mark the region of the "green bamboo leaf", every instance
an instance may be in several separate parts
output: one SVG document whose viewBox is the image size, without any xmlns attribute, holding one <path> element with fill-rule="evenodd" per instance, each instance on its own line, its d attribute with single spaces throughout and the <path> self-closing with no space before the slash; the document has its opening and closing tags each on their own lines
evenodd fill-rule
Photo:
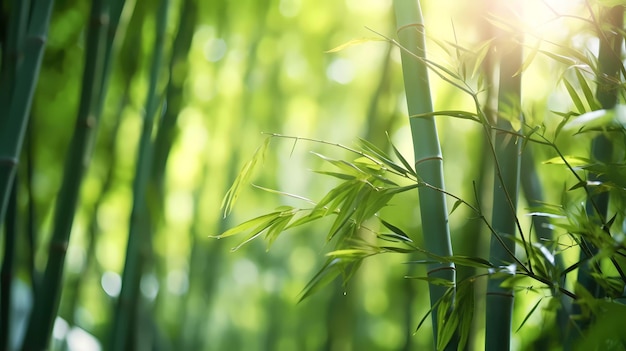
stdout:
<svg viewBox="0 0 626 351">
<path fill-rule="evenodd" d="M 405 278 L 409 279 L 413 279 L 426 281 L 430 284 L 438 286 L 447 287 L 454 287 L 454 282 L 451 281 L 443 278 L 434 277 L 426 276 L 405 276 Z"/>
<path fill-rule="evenodd" d="M 330 190 L 318 203 L 314 209 L 325 209 L 328 213 L 332 213 L 344 202 L 345 198 L 355 191 L 355 188 L 361 187 L 362 182 L 356 179 L 355 180 L 343 182 L 336 187 Z"/>
<path fill-rule="evenodd" d="M 241 247 L 255 239 L 263 233 L 266 229 L 269 230 L 274 226 L 278 224 L 277 230 L 280 230 L 281 223 L 284 217 L 284 212 L 278 212 L 278 214 L 265 222 L 261 222 L 258 226 L 251 230 L 248 238 L 243 241 L 230 250 L 233 252 L 239 250 Z M 281 232 L 271 234 L 276 236 Z M 270 246 L 274 239 L 270 239 Z"/>
<path fill-rule="evenodd" d="M 381 190 L 382 191 L 391 195 L 394 195 L 415 189 L 421 186 L 421 184 L 417 183 L 416 184 L 412 184 L 407 186 L 388 188 Z"/>
<path fill-rule="evenodd" d="M 307 284 L 303 290 L 300 294 L 301 296 L 299 299 L 298 303 L 302 301 L 313 294 L 329 284 L 329 283 L 333 281 L 340 275 L 341 271 L 339 267 L 342 263 L 341 259 L 335 258 L 326 261 L 324 265 Z"/>
<path fill-rule="evenodd" d="M 292 211 L 288 212 L 282 214 L 269 228 L 266 233 L 265 237 L 268 242 L 268 250 L 281 233 L 285 231 L 287 226 L 294 216 L 296 212 Z"/>
<path fill-rule="evenodd" d="M 347 174 L 351 174 L 358 178 L 362 178 L 368 174 L 355 165 L 351 163 L 344 160 L 338 160 L 330 158 L 315 152 L 311 153 L 325 161 L 330 163 L 346 173 Z"/>
<path fill-rule="evenodd" d="M 493 43 L 494 39 L 488 39 L 481 44 L 476 53 L 476 57 L 473 68 L 471 74 L 474 78 L 482 68 L 486 57 L 489 52 L 492 48 Z"/>
<path fill-rule="evenodd" d="M 367 153 L 372 154 L 375 158 L 395 171 L 402 174 L 406 174 L 407 170 L 403 168 L 391 160 L 390 156 L 372 143 L 364 139 L 359 138 L 359 141 L 363 150 Z"/>
<path fill-rule="evenodd" d="M 358 221 L 363 221 L 368 219 L 372 217 L 377 214 L 380 210 L 389 204 L 389 202 L 393 197 L 393 195 L 383 191 L 370 191 L 366 199 L 361 202 L 356 213 L 356 217 Z"/>
<path fill-rule="evenodd" d="M 336 219 L 331 227 L 327 236 L 327 241 L 331 241 L 335 236 L 343 230 L 353 226 L 354 222 L 352 222 L 347 226 L 351 219 L 352 214 L 357 210 L 353 207 L 352 207 L 341 210 Z"/>
<path fill-rule="evenodd" d="M 564 127 L 569 121 L 572 116 L 578 116 L 579 114 L 572 112 L 565 113 L 561 113 L 556 111 L 550 111 L 562 117 L 562 120 L 560 121 L 555 129 L 555 131 L 554 135 L 555 139 L 558 137 L 561 131 Z"/>
<path fill-rule="evenodd" d="M 517 72 L 515 72 L 514 76 L 520 75 L 521 74 L 531 65 L 540 49 L 542 42 L 542 40 L 537 40 L 535 45 L 534 45 L 532 49 L 524 60 L 522 64 Z"/>
<path fill-rule="evenodd" d="M 447 318 L 445 317 L 439 318 L 438 321 L 440 323 L 440 327 L 438 329 L 439 332 L 437 350 L 444 350 L 451 340 L 457 330 L 459 323 L 459 315 L 455 313 L 448 313 Z M 442 314 L 447 312 L 442 308 L 445 306 L 440 306 L 438 310 L 441 311 Z"/>
<path fill-rule="evenodd" d="M 413 248 L 408 249 L 404 248 L 395 247 L 391 246 L 384 246 L 379 248 L 385 251 L 404 254 L 413 253 L 417 251 L 421 251 L 417 249 Z"/>
<path fill-rule="evenodd" d="M 454 204 L 449 214 L 451 215 L 460 205 L 464 203 L 462 200 L 457 200 Z"/>
<path fill-rule="evenodd" d="M 373 154 L 377 157 L 375 158 L 391 160 L 388 154 L 377 146 L 371 142 L 365 139 L 361 138 L 358 139 L 358 140 L 363 150 Z"/>
<path fill-rule="evenodd" d="M 418 177 L 417 176 L 416 172 L 411 164 L 406 160 L 402 154 L 397 148 L 391 141 L 389 138 L 389 135 L 387 135 L 388 138 L 394 152 L 396 156 L 404 166 L 407 172 L 412 175 L 416 177 Z"/>
<path fill-rule="evenodd" d="M 570 166 L 575 167 L 579 167 L 588 165 L 593 163 L 592 159 L 575 156 L 569 156 L 567 155 L 563 157 L 555 157 L 550 159 L 543 162 L 543 164 L 550 164 L 563 165 L 567 162 Z"/>
<path fill-rule="evenodd" d="M 325 53 L 333 53 L 341 51 L 347 48 L 352 46 L 361 44 L 374 41 L 383 41 L 384 39 L 377 37 L 370 37 L 372 38 L 367 38 L 353 39 L 338 46 L 332 49 L 325 51 Z"/>
<path fill-rule="evenodd" d="M 453 313 L 460 315 L 460 321 L 458 329 L 459 331 L 459 342 L 457 350 L 460 351 L 465 350 L 469 336 L 472 331 L 472 324 L 474 312 L 474 289 L 471 278 L 457 284 L 457 287 L 455 299 L 455 310 Z"/>
<path fill-rule="evenodd" d="M 567 123 L 565 125 L 563 129 L 566 130 L 578 130 L 579 132 L 582 130 L 596 128 L 601 128 L 610 126 L 615 119 L 616 114 L 614 110 L 609 110 L 601 109 L 597 110 L 588 112 L 582 114 L 576 118 L 571 120 Z"/>
<path fill-rule="evenodd" d="M 466 111 L 452 110 L 444 110 L 442 111 L 437 111 L 422 113 L 409 116 L 412 118 L 428 118 L 438 116 L 444 116 L 462 119 L 471 120 L 480 123 L 480 119 L 476 113 Z"/>
<path fill-rule="evenodd" d="M 563 79 L 563 82 L 568 92 L 571 99 L 579 113 L 581 114 L 585 113 L 586 110 L 583 103 L 575 89 L 567 79 Z"/>
<path fill-rule="evenodd" d="M 281 191 L 260 186 L 255 184 L 252 184 L 252 186 L 261 190 L 271 193 L 289 197 L 297 199 L 302 200 L 311 204 L 315 203 L 311 200 L 305 197 Z"/>
<path fill-rule="evenodd" d="M 581 188 L 585 188 L 588 184 L 588 181 L 584 180 L 578 182 L 577 183 L 568 189 L 570 191 Z"/>
<path fill-rule="evenodd" d="M 562 63 L 566 66 L 572 66 L 577 64 L 579 62 L 574 58 L 552 52 L 551 51 L 539 50 L 541 53 L 553 59 L 558 62 Z"/>
<path fill-rule="evenodd" d="M 419 322 L 416 328 L 414 333 L 417 333 L 421 327 L 428 317 L 430 315 L 431 315 L 434 309 L 438 308 L 441 301 L 441 299 L 438 300 L 432 304 L 431 308 L 429 309 Z M 410 279 L 410 277 L 406 277 L 404 278 Z"/>
<path fill-rule="evenodd" d="M 350 249 L 341 249 L 332 251 L 326 254 L 326 256 L 332 257 L 349 260 L 360 259 L 376 254 L 376 251 L 366 249 L 358 248 L 354 248 Z"/>
<path fill-rule="evenodd" d="M 522 321 L 520 325 L 516 330 L 515 333 L 519 332 L 521 329 L 532 315 L 539 306 L 543 299 L 541 297 L 526 315 L 525 317 Z"/>
<path fill-rule="evenodd" d="M 393 233 L 389 234 L 379 234 L 378 237 L 383 240 L 391 242 L 405 243 L 409 243 L 413 241 L 404 236 Z"/>
<path fill-rule="evenodd" d="M 326 175 L 337 178 L 343 180 L 353 180 L 357 178 L 353 175 L 342 173 L 326 171 L 314 171 L 314 172 L 319 174 Z"/>
<path fill-rule="evenodd" d="M 408 234 L 407 234 L 402 230 L 398 227 L 386 221 L 381 218 L 379 218 L 380 222 L 388 229 L 392 231 L 394 233 L 400 238 L 404 238 L 407 242 L 412 242 Z"/>
<path fill-rule="evenodd" d="M 260 216 L 246 221 L 232 228 L 231 228 L 220 234 L 215 236 L 210 236 L 210 237 L 219 239 L 224 238 L 238 234 L 249 230 L 254 227 L 266 225 L 267 227 L 274 220 L 280 216 L 281 211 L 277 211 Z"/>
<path fill-rule="evenodd" d="M 576 66 L 574 70 L 580 86 L 582 91 L 589 106 L 592 111 L 602 109 L 602 107 L 597 100 L 594 95 L 594 94 L 588 84 L 587 81 L 583 75 L 579 66 Z"/>
<path fill-rule="evenodd" d="M 321 208 L 316 208 L 312 210 L 309 214 L 299 218 L 290 223 L 286 228 L 287 229 L 299 226 L 319 219 L 325 217 L 328 213 L 327 209 Z"/>
<path fill-rule="evenodd" d="M 475 257 L 459 255 L 453 255 L 455 256 L 441 257 L 441 262 L 448 263 L 453 263 L 456 265 L 460 265 L 469 267 L 480 268 L 491 268 L 496 267 L 492 263 L 484 259 L 479 257 Z"/>
<path fill-rule="evenodd" d="M 221 207 L 223 210 L 223 216 L 225 217 L 230 213 L 240 194 L 242 187 L 248 184 L 256 168 L 257 164 L 261 162 L 270 143 L 271 137 L 267 137 L 261 146 L 256 150 L 251 159 L 242 168 L 232 185 L 226 193 L 222 202 Z"/>
</svg>

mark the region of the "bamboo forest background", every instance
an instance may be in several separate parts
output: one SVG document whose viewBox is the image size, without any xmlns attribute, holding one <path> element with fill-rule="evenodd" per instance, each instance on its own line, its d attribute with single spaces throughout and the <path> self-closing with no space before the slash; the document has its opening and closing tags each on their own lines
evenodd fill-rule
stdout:
<svg viewBox="0 0 626 351">
<path fill-rule="evenodd" d="M 242 239 L 213 237 L 246 220 L 299 200 L 263 188 L 319 200 L 338 180 L 316 174 L 325 161 L 311 152 L 339 159 L 351 154 L 336 144 L 355 147 L 361 138 L 386 151 L 393 145 L 410 161 L 413 154 L 402 75 L 401 49 L 386 39 L 397 37 L 392 0 L 245 0 L 239 1 L 1 0 L 2 74 L 0 84 L 0 178 L 2 188 L 2 271 L 0 295 L 0 350 L 44 350 L 51 335 L 51 350 L 427 350 L 433 348 L 432 323 L 428 317 L 416 333 L 417 326 L 430 309 L 428 281 L 404 278 L 427 275 L 424 266 L 404 264 L 410 259 L 401 255 L 370 256 L 348 282 L 337 280 L 299 302 L 302 290 L 325 262 L 327 222 L 291 229 L 270 245 L 259 239 L 232 251 Z M 525 36 L 521 108 L 528 126 L 549 135 L 563 128 L 562 120 L 594 109 L 588 86 L 595 84 L 589 70 L 577 69 L 580 57 L 597 56 L 598 40 L 590 21 L 606 5 L 618 5 L 620 1 L 525 1 L 523 11 L 504 21 L 492 12 L 492 1 L 425 0 L 421 3 L 426 29 L 427 58 L 450 70 L 463 73 L 473 87 L 485 87 L 488 45 L 494 30 L 520 30 Z M 447 191 L 464 199 L 482 198 L 486 213 L 491 205 L 489 183 L 493 181 L 491 155 L 479 122 L 443 116 L 437 117 Z M 534 155 L 522 171 L 522 180 L 540 180 L 545 204 L 584 203 L 586 195 L 570 190 L 578 180 L 559 163 L 553 150 L 536 143 L 523 143 Z M 512 321 L 512 349 L 534 349 L 553 325 L 545 322 L 553 311 L 540 304 L 550 293 L 532 286 L 538 282 L 518 282 Z M 447 197 L 454 254 L 489 258 L 489 229 L 470 210 Z M 422 247 L 417 192 L 401 194 L 385 212 L 385 220 L 410 233 Z M 435 110 L 473 111 L 472 98 L 431 72 L 431 88 Z M 267 132 L 288 137 L 273 137 L 249 180 L 258 187 L 245 185 L 228 216 L 224 216 L 223 198 L 250 157 L 268 140 Z M 578 133 L 581 126 L 561 131 L 557 144 L 562 154 L 589 157 L 593 133 Z M 476 292 L 475 316 L 468 348 L 482 350 L 485 343 L 485 279 Z M 567 265 L 577 260 L 579 249 L 563 228 L 560 245 L 575 247 L 561 256 Z M 519 217 L 523 228 L 531 228 L 530 203 L 520 192 Z M 474 275 L 470 267 L 457 267 L 457 276 Z M 623 220 L 623 203 L 615 203 L 613 211 Z"/>
</svg>

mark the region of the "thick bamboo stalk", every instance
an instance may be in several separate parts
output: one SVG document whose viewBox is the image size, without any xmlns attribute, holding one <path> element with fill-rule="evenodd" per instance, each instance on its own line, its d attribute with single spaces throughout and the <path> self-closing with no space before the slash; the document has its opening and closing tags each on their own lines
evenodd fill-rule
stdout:
<svg viewBox="0 0 626 351">
<path fill-rule="evenodd" d="M 113 322 L 113 328 L 109 347 L 113 350 L 119 350 L 132 349 L 131 331 L 135 329 L 132 321 L 137 321 L 138 306 L 140 301 L 139 286 L 151 237 L 151 223 L 147 200 L 153 150 L 152 133 L 158 107 L 159 95 L 157 91 L 162 65 L 164 40 L 169 8 L 169 0 L 161 0 L 159 6 L 156 17 L 156 36 L 150 74 L 150 82 L 147 95 L 146 108 L 139 145 L 137 166 L 133 186 L 133 204 L 130 222 L 128 242 L 121 290 Z"/>
<path fill-rule="evenodd" d="M 508 252 L 515 252 L 515 243 L 512 237 L 517 233 L 517 218 L 516 211 L 519 183 L 519 174 L 521 155 L 520 142 L 509 134 L 499 132 L 495 134 L 494 144 L 496 161 L 495 170 L 492 222 L 493 230 L 500 236 L 504 245 L 492 235 L 490 247 L 490 261 L 497 265 L 508 265 L 513 261 Z M 515 37 L 510 40 L 501 40 L 499 45 L 500 59 L 500 72 L 498 98 L 498 115 L 497 126 L 505 130 L 513 130 L 511 123 L 504 119 L 501 115 L 518 116 L 522 119 L 520 108 L 521 100 L 521 76 L 519 72 L 522 65 L 522 47 Z M 486 345 L 486 350 L 500 351 L 508 350 L 510 346 L 511 328 L 514 298 L 512 290 L 500 286 L 504 279 L 490 279 L 487 286 Z M 518 16 L 520 12 L 519 5 L 501 4 L 502 8 L 498 14 L 504 18 L 508 18 L 512 16 Z"/>
<path fill-rule="evenodd" d="M 61 295 L 63 269 L 81 183 L 90 159 L 90 150 L 99 116 L 96 112 L 102 76 L 102 67 L 105 45 L 105 35 L 108 24 L 108 0 L 95 0 L 92 4 L 87 39 L 87 46 L 80 104 L 74 132 L 66 157 L 64 169 L 64 175 L 55 208 L 52 236 L 48 251 L 48 260 L 41 286 L 36 290 L 41 293 L 35 297 L 35 302 L 23 347 L 24 350 L 46 350 L 52 332 L 52 328 L 56 317 Z"/>
<path fill-rule="evenodd" d="M 443 159 L 440 147 L 435 120 L 431 118 L 410 118 L 410 124 L 414 151 L 416 172 L 423 181 L 439 189 L 444 189 L 443 166 Z M 420 210 L 425 247 L 428 251 L 441 256 L 452 256 L 452 251 L 448 223 L 448 213 L 444 193 L 425 187 L 419 187 L 419 194 Z M 408 111 L 410 116 L 433 112 L 427 66 L 424 62 L 403 50 L 401 55 L 405 90 L 407 99 Z M 413 0 L 396 0 L 394 3 L 399 41 L 402 46 L 418 57 L 425 58 L 424 26 L 419 1 Z M 428 273 L 429 277 L 444 279 L 455 283 L 455 272 L 453 264 L 436 263 L 428 265 Z M 445 292 L 445 288 L 431 284 L 430 289 L 431 306 L 441 299 Z M 436 309 L 432 312 L 435 346 L 438 323 Z M 449 343 L 448 349 L 456 349 L 455 343 Z"/>
</svg>

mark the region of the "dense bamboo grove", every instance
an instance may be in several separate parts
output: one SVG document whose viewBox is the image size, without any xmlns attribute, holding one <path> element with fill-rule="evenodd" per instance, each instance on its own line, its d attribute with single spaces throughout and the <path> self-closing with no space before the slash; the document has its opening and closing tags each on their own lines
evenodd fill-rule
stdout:
<svg viewBox="0 0 626 351">
<path fill-rule="evenodd" d="M 626 202 L 624 176 L 624 5 L 618 1 L 509 1 L 323 0 L 200 1 L 196 0 L 0 0 L 0 213 L 2 252 L 0 287 L 0 350 L 548 350 L 623 350 L 626 346 L 621 324 L 624 314 Z"/>
</svg>

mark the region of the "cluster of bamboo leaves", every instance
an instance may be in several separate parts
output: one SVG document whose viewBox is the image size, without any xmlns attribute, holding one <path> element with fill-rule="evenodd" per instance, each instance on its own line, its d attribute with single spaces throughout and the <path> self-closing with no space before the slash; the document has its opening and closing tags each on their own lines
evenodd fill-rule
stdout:
<svg viewBox="0 0 626 351">
<path fill-rule="evenodd" d="M 316 153 L 329 167 L 315 172 L 338 179 L 338 185 L 317 200 L 261 187 L 266 191 L 301 200 L 305 207 L 285 206 L 225 230 L 218 239 L 246 232 L 248 236 L 236 249 L 262 235 L 270 245 L 286 230 L 331 217 L 324 240 L 333 247 L 322 266 L 301 293 L 302 300 L 341 276 L 346 283 L 367 257 L 384 254 L 404 254 L 410 264 L 426 264 L 428 275 L 405 277 L 429 281 L 435 349 L 439 350 L 465 350 L 471 335 L 476 287 L 487 282 L 485 350 L 507 350 L 512 346 L 511 335 L 536 314 L 543 313 L 549 322 L 534 347 L 560 347 L 567 349 L 622 349 L 626 343 L 618 320 L 626 308 L 621 304 L 626 286 L 624 230 L 626 221 L 624 209 L 624 97 L 623 80 L 626 72 L 622 60 L 624 6 L 585 2 L 588 17 L 576 17 L 600 40 L 598 55 L 552 42 L 525 49 L 524 29 L 507 19 L 521 17 L 522 5 L 501 4 L 489 12 L 491 35 L 477 52 L 451 43 L 441 43 L 451 56 L 457 56 L 459 66 L 450 68 L 426 58 L 423 21 L 418 1 L 398 0 L 394 2 L 399 40 L 383 37 L 400 49 L 415 158 L 410 163 L 391 142 L 388 150 L 363 139 L 353 148 L 326 141 L 272 134 L 241 172 L 224 201 L 225 216 L 230 212 L 244 185 L 248 184 L 271 139 L 291 139 L 295 142 L 310 142 L 335 145 L 354 157 L 338 159 Z M 470 119 L 482 127 L 486 144 L 485 154 L 475 157 L 490 157 L 494 171 L 491 214 L 474 184 L 475 196 L 467 200 L 445 190 L 442 156 L 434 118 Z M 560 81 L 571 99 L 572 110 L 549 112 L 560 118 L 555 128 L 548 128 L 522 108 L 522 76 L 537 56 L 545 56 L 565 69 Z M 447 217 L 460 207 L 465 207 L 484 225 L 491 239 L 489 256 L 453 254 Z M 421 238 L 385 220 L 384 209 L 394 205 L 396 195 L 419 190 Z M 471 97 L 475 104 L 474 111 L 433 111 L 427 71 Z M 541 164 L 556 166 L 565 182 L 560 203 L 547 202 L 536 166 L 536 149 L 549 156 Z M 512 326 L 516 290 L 536 291 L 543 296 L 527 310 L 520 326 Z M 566 133 L 585 143 L 592 134 L 591 155 L 563 154 L 560 142 Z M 470 267 L 474 274 L 457 279 L 455 273 L 458 267 Z M 518 195 L 521 191 L 530 208 L 518 209 Z M 572 251 L 581 255 L 575 262 L 565 258 Z M 523 219 L 529 215 L 533 219 L 528 227 Z M 450 200 L 453 205 L 449 211 L 445 205 Z"/>
</svg>

